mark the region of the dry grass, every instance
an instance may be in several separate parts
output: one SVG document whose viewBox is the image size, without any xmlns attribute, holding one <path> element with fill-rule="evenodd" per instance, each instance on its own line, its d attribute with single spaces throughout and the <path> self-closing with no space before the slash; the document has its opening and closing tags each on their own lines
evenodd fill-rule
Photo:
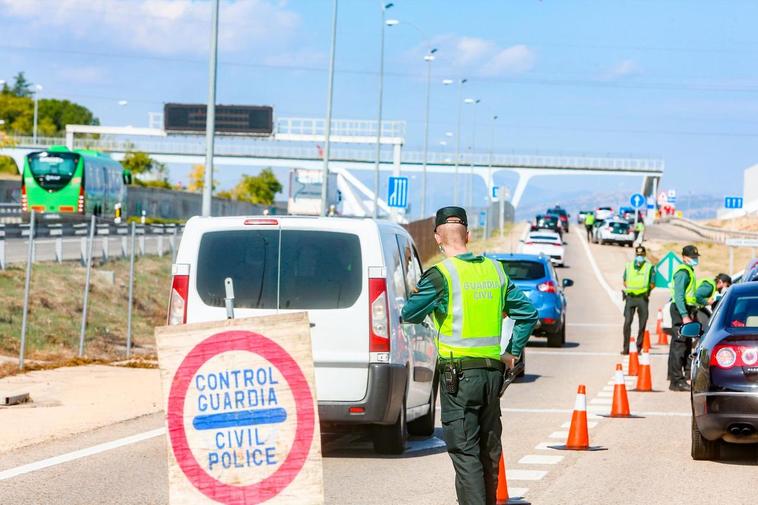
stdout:
<svg viewBox="0 0 758 505">
<path fill-rule="evenodd" d="M 85 270 L 76 263 L 39 263 L 34 265 L 32 273 L 26 354 L 29 366 L 65 366 L 76 364 L 80 331 Z M 125 350 L 128 290 L 128 261 L 117 260 L 94 265 L 89 299 L 88 322 L 85 344 L 86 363 L 92 360 L 111 361 L 123 358 Z M 133 352 L 137 355 L 154 355 L 153 328 L 165 322 L 171 258 L 145 257 L 136 260 L 133 319 Z M 23 300 L 24 268 L 14 267 L 0 273 L 0 353 L 17 357 L 19 350 Z M 98 275 L 96 271 L 112 271 L 115 275 L 115 285 L 111 285 Z"/>
<path fill-rule="evenodd" d="M 696 274 L 698 278 L 712 277 L 719 273 L 732 274 L 729 270 L 729 251 L 725 245 L 711 242 L 694 242 L 701 255 L 700 262 L 696 270 Z M 645 240 L 649 260 L 655 264 L 670 251 L 674 251 L 681 259 L 681 249 L 689 243 L 681 242 L 667 242 L 656 240 Z M 747 263 L 753 256 L 753 251 L 748 248 L 734 248 L 734 271 L 741 271 Z"/>
<path fill-rule="evenodd" d="M 732 219 L 716 219 L 707 221 L 702 224 L 709 226 L 731 230 L 748 231 L 758 231 L 758 217 L 754 216 L 748 216 Z"/>
</svg>

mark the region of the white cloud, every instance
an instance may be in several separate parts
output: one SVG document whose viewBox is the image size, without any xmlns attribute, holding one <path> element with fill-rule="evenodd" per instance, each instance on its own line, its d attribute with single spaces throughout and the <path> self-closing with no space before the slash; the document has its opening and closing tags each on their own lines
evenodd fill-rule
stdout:
<svg viewBox="0 0 758 505">
<path fill-rule="evenodd" d="M 24 23 L 25 32 L 32 35 L 30 39 L 66 35 L 101 46 L 117 46 L 146 51 L 155 54 L 202 54 L 208 51 L 210 28 L 210 2 L 179 0 L 136 0 L 127 2 L 118 0 L 36 0 L 0 0 L 0 10 L 4 15 Z M 280 48 L 288 41 L 300 23 L 299 16 L 287 8 L 285 2 L 272 0 L 224 0 L 222 4 L 220 14 L 219 45 L 222 51 L 240 51 L 253 48 L 263 43 L 269 48 Z"/>
<path fill-rule="evenodd" d="M 606 76 L 607 78 L 612 79 L 616 79 L 628 76 L 639 74 L 641 70 L 638 64 L 634 60 L 630 59 L 626 59 L 619 62 L 610 69 Z"/>
<path fill-rule="evenodd" d="M 66 82 L 76 84 L 89 85 L 102 84 L 109 81 L 108 72 L 103 68 L 95 66 L 82 66 L 62 65 L 57 68 L 57 74 L 58 78 Z"/>
<path fill-rule="evenodd" d="M 504 47 L 491 40 L 478 37 L 445 35 L 433 39 L 426 45 L 418 47 L 414 52 L 416 58 L 425 52 L 429 44 L 439 49 L 438 60 L 442 66 L 447 64 L 450 72 L 461 73 L 466 73 L 470 75 L 495 76 L 524 73 L 534 68 L 536 58 L 535 51 L 523 44 Z"/>
</svg>

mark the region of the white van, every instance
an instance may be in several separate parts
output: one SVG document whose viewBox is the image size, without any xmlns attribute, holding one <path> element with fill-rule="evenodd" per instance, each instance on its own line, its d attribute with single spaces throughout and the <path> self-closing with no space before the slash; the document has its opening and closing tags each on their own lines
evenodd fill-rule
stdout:
<svg viewBox="0 0 758 505">
<path fill-rule="evenodd" d="M 233 279 L 235 318 L 306 310 L 309 314 L 320 420 L 325 425 L 370 424 L 375 451 L 385 453 L 402 453 L 408 433 L 430 436 L 434 429 L 436 394 L 436 333 L 429 319 L 422 324 L 401 324 L 400 310 L 423 271 L 412 239 L 405 229 L 391 222 L 351 218 L 278 216 L 208 218 L 194 217 L 187 222 L 172 270 L 173 276 L 168 315 L 168 325 L 226 319 L 224 282 L 227 277 Z"/>
</svg>

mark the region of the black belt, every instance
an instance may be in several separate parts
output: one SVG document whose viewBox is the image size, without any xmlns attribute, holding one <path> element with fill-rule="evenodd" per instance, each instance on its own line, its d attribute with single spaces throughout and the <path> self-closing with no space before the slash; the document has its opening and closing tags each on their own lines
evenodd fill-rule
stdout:
<svg viewBox="0 0 758 505">
<path fill-rule="evenodd" d="M 626 296 L 632 298 L 645 298 L 649 297 L 649 294 L 636 294 L 626 293 Z"/>
<path fill-rule="evenodd" d="M 501 373 L 505 371 L 506 365 L 498 359 L 486 358 L 461 358 L 452 360 L 459 370 L 480 369 L 494 369 L 500 371 Z M 440 360 L 441 364 L 451 360 Z"/>
</svg>

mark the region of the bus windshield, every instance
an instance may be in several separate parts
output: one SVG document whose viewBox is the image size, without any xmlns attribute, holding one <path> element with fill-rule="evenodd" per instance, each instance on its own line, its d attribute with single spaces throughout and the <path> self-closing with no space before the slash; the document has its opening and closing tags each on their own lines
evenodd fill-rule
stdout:
<svg viewBox="0 0 758 505">
<path fill-rule="evenodd" d="M 64 152 L 41 152 L 39 153 L 33 153 L 28 156 L 28 161 L 31 174 L 35 180 L 43 189 L 50 190 L 58 190 L 66 186 L 70 181 L 74 174 L 79 158 L 79 154 Z"/>
</svg>

